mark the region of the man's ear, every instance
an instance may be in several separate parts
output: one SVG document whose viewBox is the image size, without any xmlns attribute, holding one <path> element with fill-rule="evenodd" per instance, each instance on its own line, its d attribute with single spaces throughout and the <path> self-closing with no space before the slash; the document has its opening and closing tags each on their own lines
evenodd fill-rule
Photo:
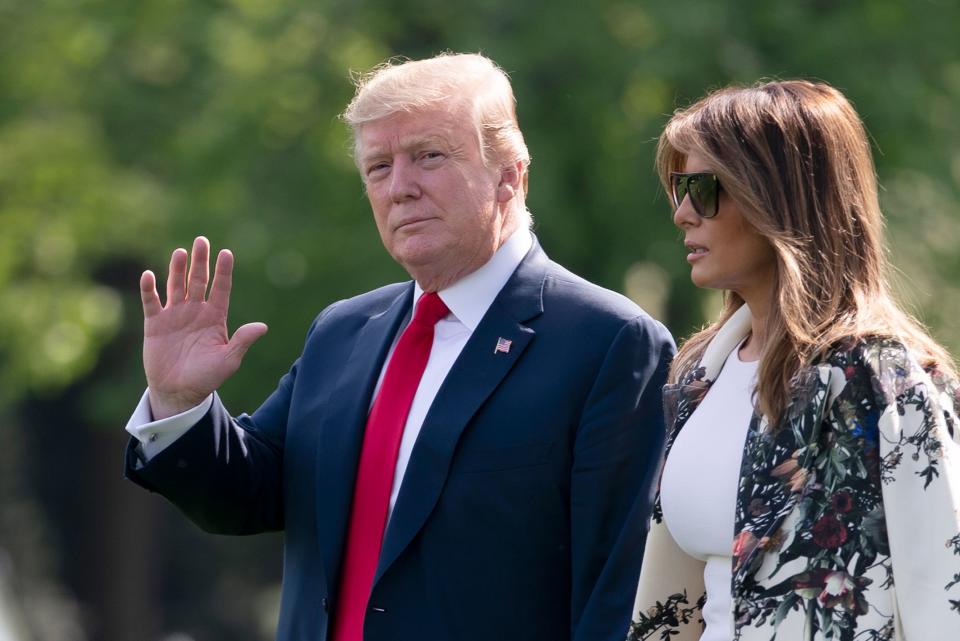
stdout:
<svg viewBox="0 0 960 641">
<path fill-rule="evenodd" d="M 502 204 L 506 203 L 513 199 L 517 192 L 521 187 L 521 177 L 523 173 L 523 169 L 522 162 L 518 160 L 513 163 L 502 168 L 500 172 L 500 182 L 497 189 L 497 201 Z"/>
</svg>

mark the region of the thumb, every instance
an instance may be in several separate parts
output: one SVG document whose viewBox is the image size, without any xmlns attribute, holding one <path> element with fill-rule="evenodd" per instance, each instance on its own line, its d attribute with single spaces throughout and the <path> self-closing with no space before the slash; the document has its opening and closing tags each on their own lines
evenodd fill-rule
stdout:
<svg viewBox="0 0 960 641">
<path fill-rule="evenodd" d="M 253 343 L 261 337 L 267 332 L 268 328 L 266 324 L 261 322 L 255 322 L 243 325 L 236 330 L 228 343 L 228 348 L 233 356 L 238 359 L 242 358 Z"/>
</svg>

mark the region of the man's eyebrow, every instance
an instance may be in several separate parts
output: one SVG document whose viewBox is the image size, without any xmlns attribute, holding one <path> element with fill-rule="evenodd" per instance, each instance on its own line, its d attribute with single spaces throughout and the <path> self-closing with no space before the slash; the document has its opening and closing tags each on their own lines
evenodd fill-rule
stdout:
<svg viewBox="0 0 960 641">
<path fill-rule="evenodd" d="M 364 164 L 373 160 L 387 155 L 386 148 L 382 147 L 377 147 L 371 148 L 365 146 L 359 156 L 359 161 Z"/>
<path fill-rule="evenodd" d="M 400 140 L 400 150 L 407 152 L 417 152 L 428 148 L 437 149 L 444 151 L 448 151 L 452 149 L 452 145 L 448 137 L 441 134 L 430 133 L 421 135 L 407 137 Z"/>
<path fill-rule="evenodd" d="M 428 135 L 418 136 L 402 141 L 402 146 L 407 149 L 417 149 L 429 146 L 438 146 L 446 148 L 452 147 L 447 137 L 440 134 L 426 134 Z"/>
<path fill-rule="evenodd" d="M 453 146 L 447 137 L 441 134 L 427 134 L 407 137 L 400 140 L 399 148 L 404 151 L 420 150 L 426 147 L 438 147 L 444 150 L 452 150 Z M 361 162 L 367 162 L 371 160 L 389 155 L 389 147 L 383 146 L 374 146 L 366 149 L 361 153 L 360 158 Z"/>
</svg>

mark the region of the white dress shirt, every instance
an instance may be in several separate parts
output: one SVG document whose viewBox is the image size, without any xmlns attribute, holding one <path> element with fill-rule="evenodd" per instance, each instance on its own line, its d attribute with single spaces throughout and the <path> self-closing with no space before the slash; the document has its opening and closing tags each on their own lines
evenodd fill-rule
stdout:
<svg viewBox="0 0 960 641">
<path fill-rule="evenodd" d="M 436 324 L 430 356 L 413 400 L 404 429 L 396 464 L 394 480 L 389 507 L 392 512 L 406 468 L 424 420 L 442 383 L 465 345 L 492 303 L 531 247 L 533 242 L 531 233 L 524 227 L 512 234 L 485 265 L 438 293 L 451 312 Z M 126 431 L 139 441 L 142 453 L 147 460 L 155 456 L 196 424 L 210 408 L 214 399 L 213 393 L 199 405 L 178 415 L 153 422 L 147 390 L 127 424 Z M 399 333 L 381 370 L 374 395 L 378 392 L 388 363 L 393 352 Z M 413 295 L 414 305 L 423 293 L 419 283 L 415 283 Z"/>
</svg>

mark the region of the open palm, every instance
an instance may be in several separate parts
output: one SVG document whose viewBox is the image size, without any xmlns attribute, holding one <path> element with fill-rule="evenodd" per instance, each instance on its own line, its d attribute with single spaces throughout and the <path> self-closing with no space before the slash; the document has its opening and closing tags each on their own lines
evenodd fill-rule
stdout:
<svg viewBox="0 0 960 641">
<path fill-rule="evenodd" d="M 209 277 L 209 244 L 206 238 L 198 237 L 194 242 L 187 272 L 187 251 L 176 249 L 171 256 L 167 285 L 166 305 L 161 305 L 154 274 L 147 270 L 141 277 L 140 286 L 144 312 L 144 340 L 143 357 L 153 415 L 156 420 L 179 413 L 197 405 L 237 370 L 246 351 L 268 329 L 264 323 L 250 323 L 242 326 L 230 337 L 226 326 L 232 282 L 233 257 L 229 250 L 221 250 L 217 258 L 213 281 L 207 296 Z"/>
</svg>

